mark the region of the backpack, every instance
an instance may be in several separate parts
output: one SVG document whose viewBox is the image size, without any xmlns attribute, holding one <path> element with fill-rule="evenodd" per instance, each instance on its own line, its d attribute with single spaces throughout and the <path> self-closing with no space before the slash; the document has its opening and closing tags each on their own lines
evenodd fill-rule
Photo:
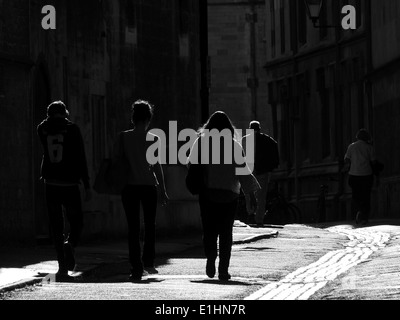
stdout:
<svg viewBox="0 0 400 320">
<path fill-rule="evenodd" d="M 260 134 L 257 138 L 257 143 L 259 143 L 259 147 L 257 147 L 256 159 L 256 163 L 257 171 L 266 172 L 271 172 L 279 166 L 279 158 L 278 143 L 274 139 L 269 136 L 265 134 Z"/>
<path fill-rule="evenodd" d="M 269 155 L 266 166 L 269 172 L 270 172 L 279 167 L 279 157 L 278 144 L 275 140 L 268 136 L 268 153 Z"/>
</svg>

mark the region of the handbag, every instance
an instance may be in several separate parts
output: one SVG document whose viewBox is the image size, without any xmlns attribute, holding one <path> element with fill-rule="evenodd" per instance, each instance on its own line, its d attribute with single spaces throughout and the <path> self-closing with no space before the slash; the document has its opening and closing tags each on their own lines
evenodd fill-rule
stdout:
<svg viewBox="0 0 400 320">
<path fill-rule="evenodd" d="M 205 190 L 204 175 L 203 168 L 201 164 L 189 164 L 185 182 L 186 182 L 186 186 L 189 191 L 192 195 L 199 195 L 204 188 Z"/>
<path fill-rule="evenodd" d="M 199 153 L 197 159 L 197 163 L 188 163 L 188 170 L 185 181 L 188 191 L 193 195 L 199 195 L 202 191 L 206 189 L 205 176 L 205 169 L 204 165 L 202 165 L 200 160 L 201 158 L 201 148 L 199 148 Z"/>
</svg>

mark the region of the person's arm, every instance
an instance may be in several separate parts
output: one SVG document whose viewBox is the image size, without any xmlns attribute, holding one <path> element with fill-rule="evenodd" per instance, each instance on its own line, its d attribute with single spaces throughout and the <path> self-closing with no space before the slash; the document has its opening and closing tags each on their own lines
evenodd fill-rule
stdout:
<svg viewBox="0 0 400 320">
<path fill-rule="evenodd" d="M 256 192 L 261 189 L 260 185 L 247 164 L 245 155 L 242 148 L 239 143 L 236 147 L 242 149 L 237 151 L 236 155 L 240 157 L 241 154 L 241 159 L 234 159 L 239 163 L 244 163 L 244 165 L 240 168 L 246 171 L 241 170 L 240 174 L 236 175 L 240 183 L 242 191 L 245 195 L 247 212 L 252 215 L 257 209 L 257 205 Z"/>
<path fill-rule="evenodd" d="M 162 204 L 165 205 L 169 200 L 169 196 L 168 196 L 165 184 L 164 174 L 163 172 L 162 165 L 159 163 L 158 163 L 154 165 L 154 171 L 155 173 L 161 189 L 162 200 Z"/>
<path fill-rule="evenodd" d="M 161 155 L 159 155 L 159 157 L 158 161 L 153 167 L 153 169 L 160 187 L 161 188 L 161 192 L 162 200 L 161 199 L 162 205 L 166 205 L 168 203 L 169 199 L 169 197 L 166 188 L 164 174 L 161 162 Z M 160 139 L 158 139 L 158 143 L 161 144 Z M 160 145 L 158 150 L 161 150 L 161 145 Z"/>
<path fill-rule="evenodd" d="M 351 163 L 351 148 L 350 145 L 344 157 L 344 164 L 342 169 L 342 173 L 346 173 L 350 171 Z"/>
<path fill-rule="evenodd" d="M 344 161 L 344 165 L 342 171 L 344 173 L 345 173 L 349 172 L 351 164 L 351 160 L 349 158 L 345 158 Z"/>
</svg>

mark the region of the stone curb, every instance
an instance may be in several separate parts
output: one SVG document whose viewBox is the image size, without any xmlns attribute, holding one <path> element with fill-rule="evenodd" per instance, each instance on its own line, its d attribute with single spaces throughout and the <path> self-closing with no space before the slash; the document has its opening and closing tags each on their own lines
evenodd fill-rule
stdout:
<svg viewBox="0 0 400 320">
<path fill-rule="evenodd" d="M 0 288 L 0 294 L 15 290 L 20 289 L 21 289 L 28 286 L 32 286 L 39 283 L 43 281 L 44 277 L 39 277 L 39 278 L 23 280 L 21 280 L 15 283 L 1 287 Z"/>
<path fill-rule="evenodd" d="M 258 241 L 264 239 L 272 238 L 273 237 L 277 237 L 279 234 L 279 232 L 270 232 L 272 233 L 263 234 L 254 236 L 240 240 L 233 241 L 234 246 L 235 245 L 246 244 Z"/>
</svg>

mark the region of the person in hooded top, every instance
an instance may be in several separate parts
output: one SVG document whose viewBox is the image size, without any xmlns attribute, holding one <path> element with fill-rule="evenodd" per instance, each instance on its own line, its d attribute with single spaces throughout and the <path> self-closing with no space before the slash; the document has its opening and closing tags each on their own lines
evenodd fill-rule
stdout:
<svg viewBox="0 0 400 320">
<path fill-rule="evenodd" d="M 59 279 L 68 278 L 68 271 L 74 270 L 75 266 L 74 252 L 79 242 L 83 227 L 83 218 L 80 186 L 82 182 L 85 190 L 85 201 L 90 201 L 92 194 L 83 139 L 79 127 L 68 119 L 69 113 L 65 104 L 61 101 L 55 101 L 47 107 L 47 117 L 37 126 L 37 132 L 43 148 L 43 155 L 41 167 L 41 178 L 44 182 L 49 221 L 55 247 L 59 268 L 56 275 Z M 63 206 L 70 226 L 70 231 L 68 235 L 64 234 L 64 223 Z"/>
</svg>

